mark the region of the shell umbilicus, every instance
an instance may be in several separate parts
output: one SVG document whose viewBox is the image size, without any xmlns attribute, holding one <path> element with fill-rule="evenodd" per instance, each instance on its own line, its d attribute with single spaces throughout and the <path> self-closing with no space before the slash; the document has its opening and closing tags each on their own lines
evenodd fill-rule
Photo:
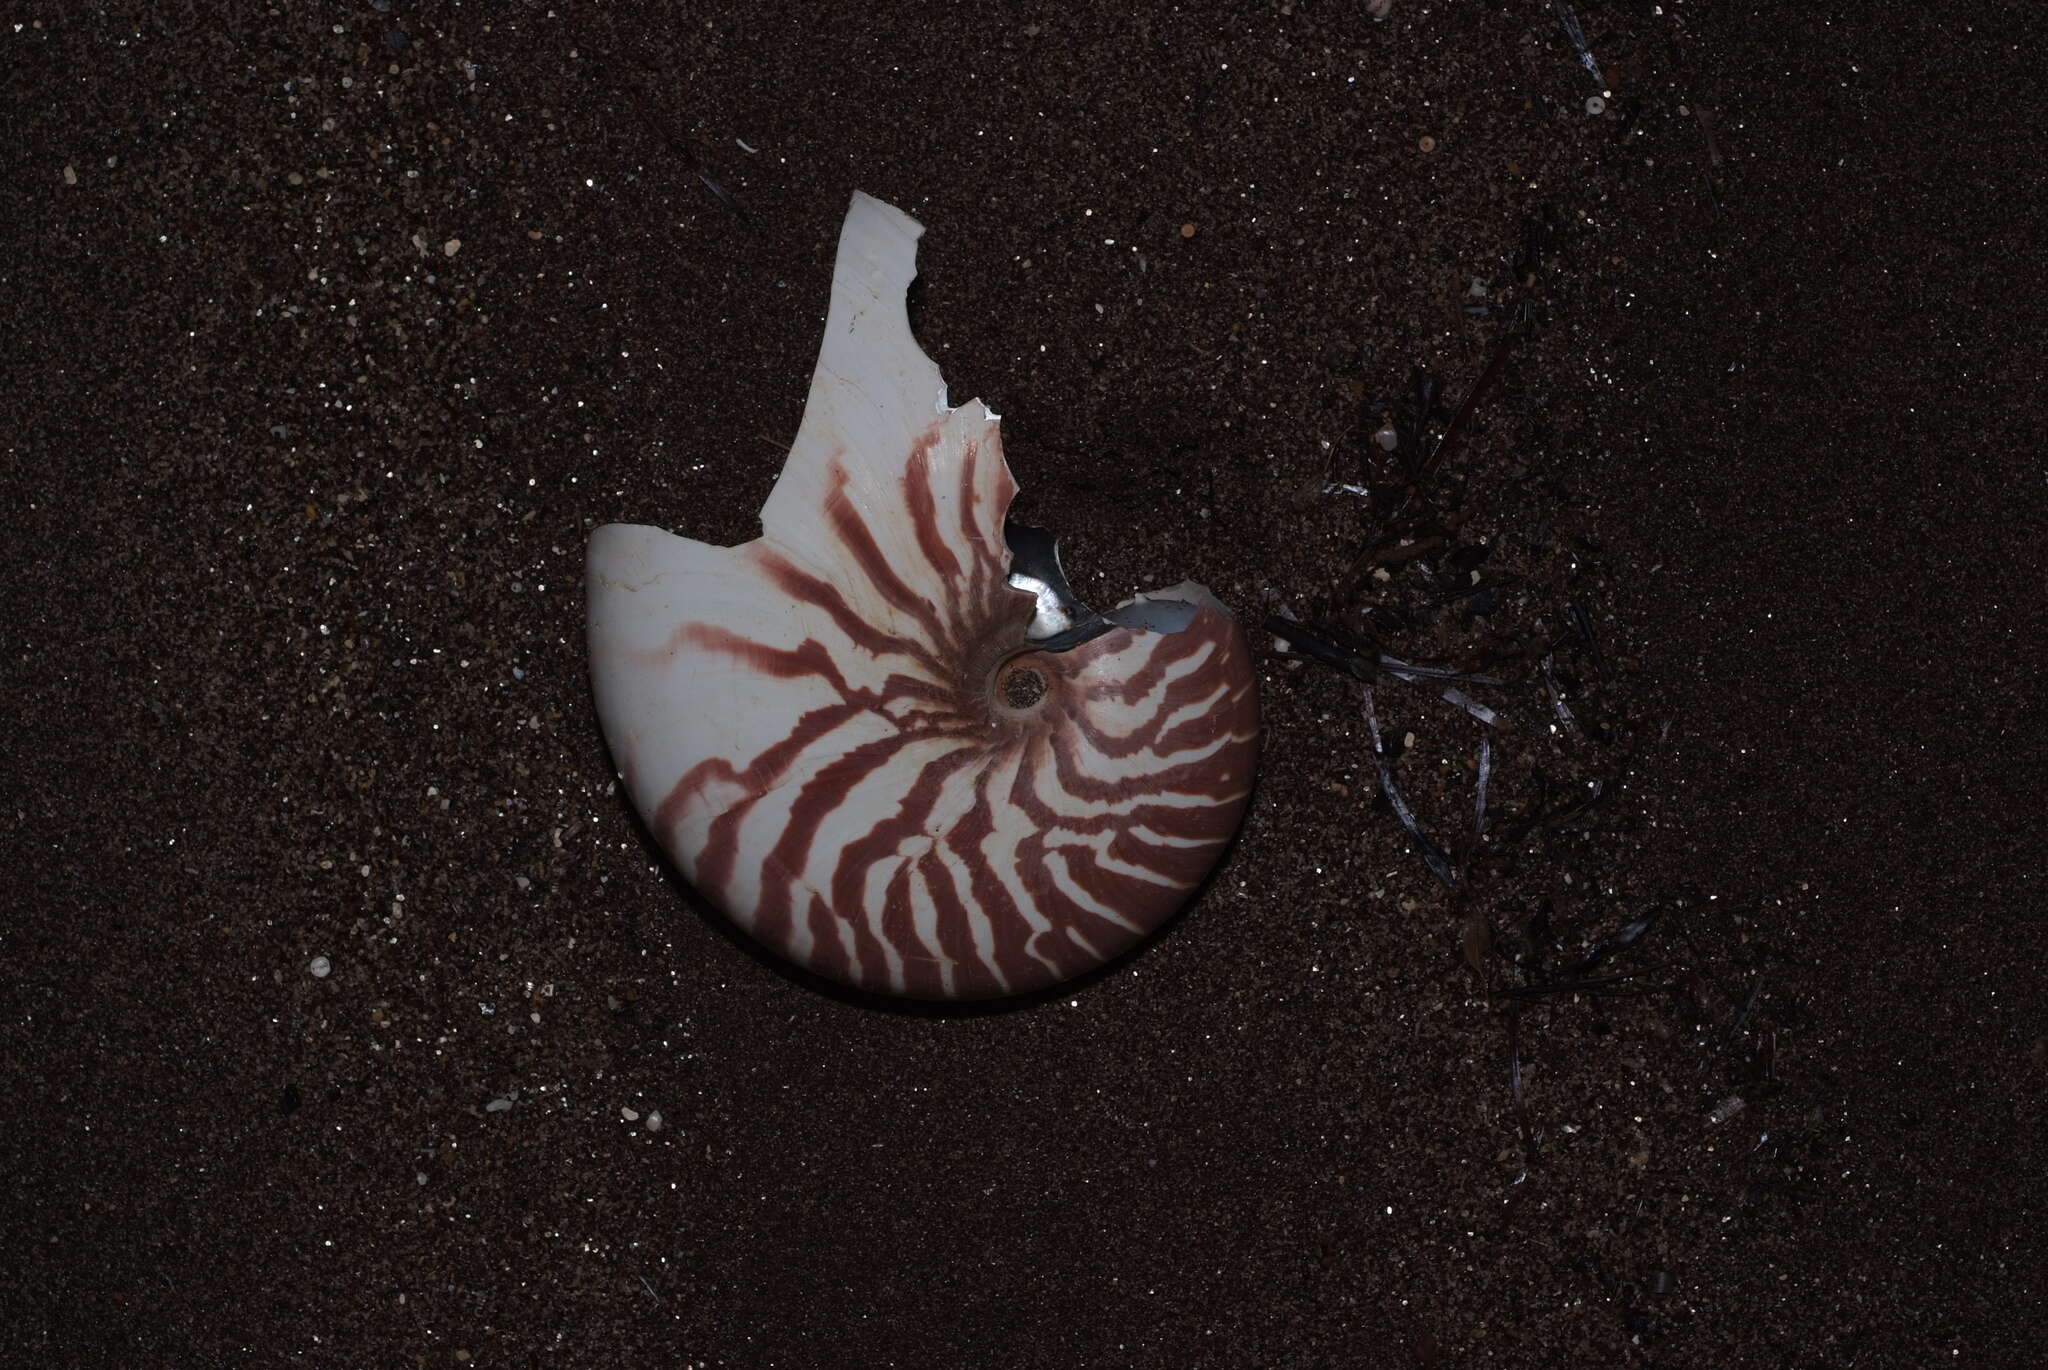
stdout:
<svg viewBox="0 0 2048 1370">
<path fill-rule="evenodd" d="M 983 403 L 949 408 L 938 369 L 913 340 L 904 303 L 922 227 L 894 207 L 857 193 L 841 232 L 826 330 L 798 437 L 762 513 L 759 539 L 726 549 L 635 524 L 598 527 L 589 544 L 589 646 L 599 719 L 630 796 L 655 837 L 697 889 L 760 942 L 808 969 L 866 990 L 932 999 L 983 999 L 1045 988 L 1114 957 L 1166 921 L 1212 868 L 1242 818 L 1256 764 L 1257 688 L 1242 627 L 1205 589 L 1185 584 L 1096 616 L 1074 603 L 1049 546 L 1004 519 L 1014 492 L 994 416 Z"/>
</svg>

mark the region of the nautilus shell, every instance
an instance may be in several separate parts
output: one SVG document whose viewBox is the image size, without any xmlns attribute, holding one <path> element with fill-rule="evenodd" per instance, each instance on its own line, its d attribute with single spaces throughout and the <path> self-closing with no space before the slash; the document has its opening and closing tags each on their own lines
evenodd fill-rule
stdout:
<svg viewBox="0 0 2048 1370">
<path fill-rule="evenodd" d="M 806 968 L 862 989 L 932 999 L 994 998 L 1053 985 L 1119 955 L 1170 917 L 1213 866 L 1238 825 L 1252 784 L 1259 727 L 1255 683 L 1242 627 L 1205 589 L 1185 584 L 1096 615 L 1077 602 L 1042 531 L 1005 523 L 1015 486 L 1002 454 L 996 416 L 979 402 L 949 408 L 939 371 L 912 338 L 905 303 L 922 226 L 891 206 L 857 193 L 841 232 L 826 329 L 799 434 L 762 513 L 759 539 L 726 549 L 635 524 L 597 528 L 589 547 L 589 645 L 599 718 L 630 797 L 656 839 L 696 888 L 761 943 Z"/>
</svg>

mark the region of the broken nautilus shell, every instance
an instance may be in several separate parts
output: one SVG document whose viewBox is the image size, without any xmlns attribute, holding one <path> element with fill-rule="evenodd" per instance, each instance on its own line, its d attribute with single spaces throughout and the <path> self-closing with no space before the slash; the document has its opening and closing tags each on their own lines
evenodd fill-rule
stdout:
<svg viewBox="0 0 2048 1370">
<path fill-rule="evenodd" d="M 761 515 L 761 537 L 726 549 L 635 524 L 598 527 L 589 546 L 589 646 L 599 719 L 633 804 L 690 882 L 759 942 L 808 969 L 865 990 L 931 999 L 985 999 L 1045 988 L 1113 958 L 1158 927 L 1204 878 L 1237 828 L 1253 781 L 1259 724 L 1255 682 L 1242 627 L 1205 589 L 1188 583 L 1096 614 L 1075 599 L 1043 530 L 1005 523 L 1015 487 L 1002 455 L 996 416 L 981 403 L 949 408 L 939 370 L 912 338 L 905 303 L 922 226 L 892 206 L 856 193 L 840 237 L 825 334 L 797 439 Z"/>
</svg>

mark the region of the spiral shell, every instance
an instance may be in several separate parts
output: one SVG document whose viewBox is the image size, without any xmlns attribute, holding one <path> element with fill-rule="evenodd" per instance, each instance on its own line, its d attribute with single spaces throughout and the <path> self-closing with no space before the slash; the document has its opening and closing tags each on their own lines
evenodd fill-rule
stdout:
<svg viewBox="0 0 2048 1370">
<path fill-rule="evenodd" d="M 921 226 L 895 208 L 857 193 L 841 234 L 826 332 L 798 437 L 762 513 L 759 539 L 724 549 L 634 524 L 597 528 L 589 548 L 589 643 L 599 718 L 629 794 L 653 834 L 692 883 L 760 942 L 806 968 L 866 990 L 933 999 L 989 998 L 1044 988 L 1112 958 L 1167 920 L 1211 869 L 1242 817 L 1257 757 L 1257 697 L 1245 637 L 1235 618 L 1198 585 L 1133 600 L 1070 650 L 1045 650 L 1063 624 L 1063 579 L 1013 578 L 1004 517 L 1016 489 L 1002 455 L 996 417 L 984 404 L 948 407 L 939 371 L 911 336 L 905 305 Z"/>
</svg>

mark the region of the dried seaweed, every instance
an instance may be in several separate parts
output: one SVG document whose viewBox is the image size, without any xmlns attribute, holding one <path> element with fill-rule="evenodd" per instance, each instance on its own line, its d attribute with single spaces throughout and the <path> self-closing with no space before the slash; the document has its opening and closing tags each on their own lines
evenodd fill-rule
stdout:
<svg viewBox="0 0 2048 1370">
<path fill-rule="evenodd" d="M 1578 17 L 1566 0 L 1552 0 L 1562 28 L 1577 55 L 1580 65 L 1603 87 L 1607 84 L 1601 72 Z"/>
<path fill-rule="evenodd" d="M 699 180 L 721 205 L 740 218 L 750 229 L 753 225 L 750 214 L 740 201 L 722 186 L 700 170 L 697 174 Z"/>
<path fill-rule="evenodd" d="M 1500 723 L 1500 714 L 1453 686 L 1446 686 L 1441 692 L 1441 697 L 1447 702 L 1461 709 L 1486 726 L 1493 727 Z"/>
<path fill-rule="evenodd" d="M 1631 948 L 1653 929 L 1662 916 L 1663 909 L 1653 909 L 1635 919 L 1611 936 L 1596 942 L 1580 959 L 1561 972 L 1565 976 L 1583 976 L 1599 966 L 1609 958 Z"/>
<path fill-rule="evenodd" d="M 1524 1093 L 1520 1044 L 1520 1010 L 1511 1006 L 1505 1013 L 1509 1041 L 1510 1093 L 1525 1159 L 1531 1166 L 1537 1162 L 1537 1137 Z"/>
<path fill-rule="evenodd" d="M 1547 652 L 1540 663 L 1540 672 L 1554 713 L 1561 727 L 1568 731 L 1578 731 L 1578 725 L 1559 688 L 1554 669 L 1554 657 Z"/>
<path fill-rule="evenodd" d="M 1372 691 L 1368 685 L 1364 693 L 1364 712 L 1371 742 L 1373 759 L 1383 793 L 1401 825 L 1408 834 L 1432 874 L 1447 887 L 1455 885 L 1455 871 L 1448 856 L 1422 829 L 1411 808 L 1395 783 L 1382 742 L 1374 710 Z"/>
<path fill-rule="evenodd" d="M 1485 829 L 1487 794 L 1492 762 L 1491 736 L 1482 736 L 1477 768 L 1473 833 L 1475 837 L 1483 835 Z"/>
<path fill-rule="evenodd" d="M 1502 988 L 1494 991 L 1493 996 L 1496 1000 L 1508 1002 L 1532 1000 L 1551 996 L 1599 993 L 1636 983 L 1640 977 L 1638 972 L 1626 972 L 1606 976 L 1577 978 L 1530 985 Z"/>
<path fill-rule="evenodd" d="M 1727 1049 L 1738 1037 L 1742 1028 L 1754 1010 L 1761 994 L 1764 981 L 1762 973 L 1753 976 L 1744 997 L 1733 1018 L 1717 1046 L 1702 1063 L 1702 1069 Z"/>
<path fill-rule="evenodd" d="M 1566 610 L 1568 623 L 1592 662 L 1597 673 L 1604 674 L 1604 665 L 1590 617 L 1580 600 L 1572 599 L 1567 602 Z"/>
</svg>

